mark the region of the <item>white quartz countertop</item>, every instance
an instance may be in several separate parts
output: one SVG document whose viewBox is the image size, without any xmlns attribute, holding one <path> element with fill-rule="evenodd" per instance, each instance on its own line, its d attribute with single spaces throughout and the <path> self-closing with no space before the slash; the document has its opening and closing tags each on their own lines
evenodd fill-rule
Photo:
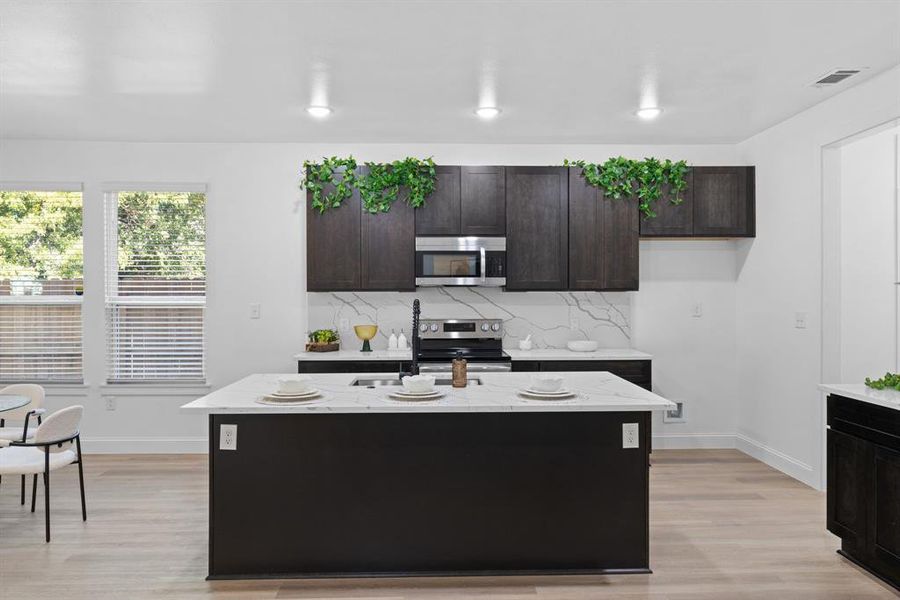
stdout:
<svg viewBox="0 0 900 600">
<path fill-rule="evenodd" d="M 829 394 L 834 394 L 880 406 L 900 410 L 900 392 L 893 390 L 878 390 L 870 388 L 862 384 L 822 384 L 818 386 L 820 390 Z"/>
<path fill-rule="evenodd" d="M 526 351 L 515 349 L 503 349 L 514 360 L 542 360 L 546 361 L 563 360 L 652 360 L 652 355 L 632 349 L 601 349 L 591 352 L 575 352 L 562 348 L 548 348 L 536 349 Z M 357 350 L 342 350 L 334 352 L 300 352 L 294 356 L 295 360 L 312 361 L 342 361 L 411 360 L 411 350 L 392 351 L 386 350 L 375 350 L 368 353 L 364 353 Z"/>
<path fill-rule="evenodd" d="M 525 399 L 517 394 L 517 390 L 528 387 L 532 373 L 480 373 L 472 376 L 479 377 L 484 385 L 470 385 L 465 388 L 439 387 L 446 395 L 439 400 L 410 402 L 390 399 L 387 393 L 400 388 L 378 387 L 372 389 L 350 385 L 357 377 L 368 379 L 394 379 L 398 374 L 318 374 L 313 376 L 314 386 L 323 392 L 321 398 L 300 404 L 270 405 L 256 402 L 263 396 L 276 390 L 280 374 L 253 374 L 200 398 L 181 407 L 184 412 L 209 414 L 270 413 L 333 413 L 484 412 L 653 411 L 675 408 L 672 402 L 608 372 L 557 373 L 564 378 L 564 386 L 577 394 L 575 399 L 546 401 Z"/>
</svg>

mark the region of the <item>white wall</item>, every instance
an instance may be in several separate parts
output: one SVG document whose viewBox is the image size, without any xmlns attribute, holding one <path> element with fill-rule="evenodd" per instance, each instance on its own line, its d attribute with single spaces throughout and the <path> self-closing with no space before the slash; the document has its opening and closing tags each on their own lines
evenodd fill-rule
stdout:
<svg viewBox="0 0 900 600">
<path fill-rule="evenodd" d="M 861 382 L 867 377 L 875 377 L 897 369 L 897 267 L 895 182 L 897 129 L 891 128 L 840 147 L 841 161 L 841 327 L 841 382 Z"/>
<path fill-rule="evenodd" d="M 741 162 L 756 165 L 757 239 L 739 243 L 737 293 L 737 390 L 740 398 L 739 447 L 814 486 L 822 487 L 824 420 L 823 399 L 816 388 L 822 373 L 822 305 L 823 267 L 822 146 L 900 116 L 900 67 L 867 81 L 737 145 Z M 807 329 L 795 329 L 794 320 L 796 312 L 807 313 Z"/>
<path fill-rule="evenodd" d="M 71 142 L 4 140 L 0 142 L 0 181 L 72 181 L 84 183 L 85 219 L 85 387 L 52 391 L 51 408 L 76 401 L 86 405 L 85 442 L 89 451 L 202 451 L 205 447 L 205 422 L 201 417 L 181 415 L 176 407 L 203 391 L 104 385 L 102 266 L 102 189 L 105 182 L 187 182 L 208 184 L 208 299 L 207 326 L 209 383 L 216 388 L 253 372 L 294 371 L 292 356 L 302 345 L 306 326 L 304 197 L 296 190 L 301 162 L 326 155 L 351 153 L 361 160 L 390 160 L 407 155 L 432 156 L 440 164 L 559 164 L 564 157 L 598 160 L 614 155 L 684 158 L 695 164 L 738 164 L 735 146 L 420 145 L 200 144 Z M 690 400 L 689 423 L 655 428 L 657 446 L 731 445 L 736 427 L 735 298 L 736 252 L 733 242 L 643 242 L 641 252 L 642 290 L 634 295 L 635 347 L 654 353 L 654 377 L 661 392 Z M 254 301 L 262 304 L 262 319 L 249 320 L 247 306 Z M 694 302 L 703 302 L 705 315 L 699 319 L 690 316 Z M 105 396 L 117 397 L 117 410 L 105 411 Z"/>
</svg>

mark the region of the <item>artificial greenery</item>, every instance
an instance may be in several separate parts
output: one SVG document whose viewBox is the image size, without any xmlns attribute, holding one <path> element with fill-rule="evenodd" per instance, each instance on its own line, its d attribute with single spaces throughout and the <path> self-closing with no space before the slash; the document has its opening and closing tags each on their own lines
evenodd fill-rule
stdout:
<svg viewBox="0 0 900 600">
<path fill-rule="evenodd" d="M 421 159 L 408 157 L 388 164 L 365 163 L 368 171 L 357 177 L 358 186 L 363 207 L 370 213 L 388 212 L 393 202 L 397 200 L 401 188 L 407 189 L 406 202 L 415 208 L 422 206 L 426 197 L 434 191 L 436 175 L 434 162 L 431 158 Z"/>
<path fill-rule="evenodd" d="M 352 156 L 341 158 L 332 156 L 324 158 L 319 163 L 303 161 L 304 177 L 300 186 L 312 193 L 312 207 L 322 212 L 339 207 L 344 200 L 352 195 L 354 188 L 359 190 L 364 209 L 372 213 L 387 212 L 399 196 L 401 189 L 407 190 L 406 201 L 413 207 L 422 206 L 427 196 L 434 191 L 436 177 L 435 164 L 431 158 L 421 159 L 409 157 L 386 164 L 365 162 L 367 169 L 361 173 L 357 172 L 358 163 Z M 331 186 L 333 190 L 325 194 L 325 186 Z"/>
<path fill-rule="evenodd" d="M 333 343 L 339 341 L 339 335 L 336 330 L 328 329 L 319 329 L 309 333 L 308 337 L 310 342 L 315 343 Z"/>
<path fill-rule="evenodd" d="M 865 380 L 865 385 L 871 388 L 879 390 L 890 389 L 900 391 L 900 374 L 887 372 L 881 379 L 873 380 L 867 377 Z"/>
<path fill-rule="evenodd" d="M 321 213 L 331 208 L 337 208 L 344 200 L 352 195 L 353 188 L 357 186 L 356 170 L 357 162 L 352 156 L 341 158 L 333 156 L 323 158 L 321 163 L 316 163 L 309 161 L 304 161 L 303 166 L 304 175 L 301 181 L 301 188 L 307 189 L 312 195 L 312 207 Z M 323 194 L 325 186 L 333 186 L 334 190 L 327 194 Z"/>
<path fill-rule="evenodd" d="M 667 183 L 672 195 L 670 200 L 671 204 L 680 204 L 683 200 L 679 195 L 687 186 L 685 177 L 688 168 L 685 160 L 674 162 L 668 159 L 662 160 L 652 157 L 641 160 L 628 159 L 620 156 L 606 160 L 603 164 L 592 163 L 582 160 L 564 160 L 564 165 L 582 168 L 582 175 L 590 185 L 602 189 L 607 197 L 616 198 L 637 198 L 641 213 L 648 219 L 657 216 L 652 205 L 663 195 L 664 187 Z"/>
</svg>

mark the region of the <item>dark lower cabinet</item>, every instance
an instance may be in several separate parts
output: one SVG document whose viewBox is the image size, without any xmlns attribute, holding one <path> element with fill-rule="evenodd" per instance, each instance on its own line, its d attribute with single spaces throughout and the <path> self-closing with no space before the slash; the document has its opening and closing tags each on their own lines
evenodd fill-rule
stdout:
<svg viewBox="0 0 900 600">
<path fill-rule="evenodd" d="M 652 390 L 652 365 L 651 360 L 523 360 L 514 360 L 511 368 L 515 372 L 529 372 L 540 371 L 551 372 L 604 371 L 609 372 L 648 390 Z"/>
<path fill-rule="evenodd" d="M 699 166 L 691 168 L 687 176 L 687 187 L 680 196 L 684 202 L 677 205 L 671 204 L 672 194 L 668 188 L 654 206 L 657 216 L 651 219 L 641 218 L 640 235 L 645 238 L 665 237 L 755 237 L 755 168 L 742 166 Z"/>
<path fill-rule="evenodd" d="M 564 290 L 568 288 L 568 169 L 564 167 L 506 167 L 506 181 L 507 291 Z"/>
<path fill-rule="evenodd" d="M 361 359 L 357 361 L 317 360 L 306 361 L 298 360 L 298 373 L 314 374 L 319 373 L 398 373 L 402 370 L 407 372 L 409 361 L 373 360 L 365 360 Z"/>
<path fill-rule="evenodd" d="M 569 286 L 569 290 L 618 291 L 638 290 L 639 284 L 639 237 L 640 233 L 639 214 L 633 202 L 626 199 L 612 199 L 605 196 L 602 191 L 586 182 L 579 168 L 569 170 Z"/>
<path fill-rule="evenodd" d="M 361 290 L 360 230 L 362 214 L 359 192 L 354 190 L 352 196 L 344 200 L 338 208 L 329 209 L 321 213 L 312 207 L 312 194 L 308 192 L 306 217 L 307 225 L 307 290 L 312 292 L 321 291 Z M 333 186 L 326 186 L 322 195 L 333 192 Z"/>
<path fill-rule="evenodd" d="M 841 538 L 841 554 L 900 590 L 900 411 L 866 403 L 832 394 L 828 399 L 827 463 L 827 529 Z"/>
</svg>

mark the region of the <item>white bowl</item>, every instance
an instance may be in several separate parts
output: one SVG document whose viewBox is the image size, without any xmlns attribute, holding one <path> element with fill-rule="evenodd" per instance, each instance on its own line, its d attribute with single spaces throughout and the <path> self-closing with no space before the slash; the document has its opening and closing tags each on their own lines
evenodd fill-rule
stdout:
<svg viewBox="0 0 900 600">
<path fill-rule="evenodd" d="M 402 377 L 402 384 L 405 391 L 412 393 L 423 393 L 432 391 L 434 387 L 435 379 L 434 375 L 429 375 L 419 374 L 421 375 L 407 376 Z"/>
<path fill-rule="evenodd" d="M 567 348 L 572 351 L 579 352 L 589 352 L 597 350 L 599 345 L 597 341 L 581 340 L 567 342 Z"/>
<path fill-rule="evenodd" d="M 278 392 L 291 394 L 304 393 L 312 390 L 312 378 L 307 375 L 295 375 L 293 376 L 286 376 L 278 379 Z"/>
<path fill-rule="evenodd" d="M 533 345 L 533 342 L 529 340 L 519 340 L 518 345 L 519 349 L 524 351 L 531 350 Z"/>
<path fill-rule="evenodd" d="M 545 392 L 554 392 L 558 391 L 562 388 L 563 380 L 561 376 L 545 374 L 537 374 L 532 376 L 530 388 L 532 391 Z"/>
</svg>

